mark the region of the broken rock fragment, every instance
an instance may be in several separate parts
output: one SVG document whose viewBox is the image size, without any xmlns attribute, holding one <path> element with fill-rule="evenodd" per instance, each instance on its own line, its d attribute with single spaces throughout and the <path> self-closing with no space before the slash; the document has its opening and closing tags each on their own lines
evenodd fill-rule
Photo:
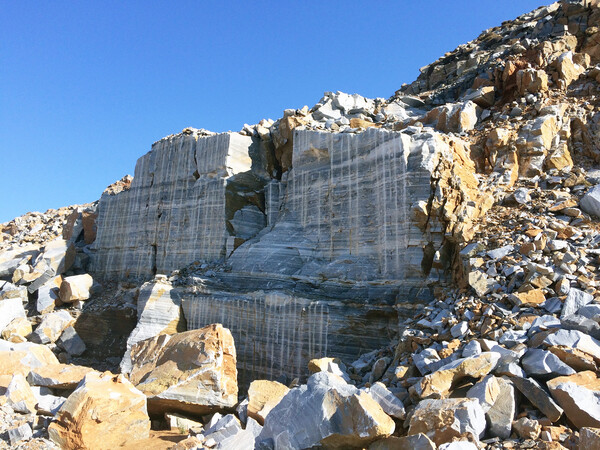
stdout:
<svg viewBox="0 0 600 450">
<path fill-rule="evenodd" d="M 419 398 L 437 397 L 438 398 L 447 395 L 454 384 L 463 378 L 468 377 L 479 378 L 484 376 L 491 372 L 497 365 L 501 357 L 499 353 L 493 352 L 484 352 L 478 356 L 467 358 L 462 358 L 443 366 L 437 371 L 422 378 L 420 382 L 412 388 Z"/>
<path fill-rule="evenodd" d="M 264 420 L 267 415 L 289 391 L 288 387 L 276 381 L 262 380 L 255 380 L 250 385 L 248 392 L 248 397 L 247 414 L 254 419 L 260 424 L 264 425 Z"/>
<path fill-rule="evenodd" d="M 42 321 L 31 335 L 31 340 L 38 343 L 43 344 L 53 343 L 57 341 L 65 329 L 75 323 L 75 320 L 68 311 L 64 310 L 54 312 L 44 315 Z"/>
<path fill-rule="evenodd" d="M 521 393 L 537 408 L 549 419 L 553 422 L 555 422 L 561 417 L 563 410 L 542 387 L 540 384 L 533 379 L 529 378 L 523 378 L 516 376 L 511 378 L 512 382 Z"/>
<path fill-rule="evenodd" d="M 150 422 L 146 406 L 146 397 L 121 375 L 115 375 L 108 372 L 102 374 L 92 373 L 87 375 L 79 386 L 68 398 L 56 415 L 56 421 L 51 424 L 48 429 L 50 438 L 54 443 L 62 448 L 97 449 L 114 449 L 149 437 Z"/>
<path fill-rule="evenodd" d="M 58 389 L 75 389 L 85 376 L 96 371 L 91 368 L 83 366 L 62 364 L 49 364 L 32 370 L 27 376 L 28 382 L 33 386 L 39 386 Z"/>
<path fill-rule="evenodd" d="M 80 300 L 86 300 L 90 298 L 90 290 L 93 285 L 93 278 L 88 274 L 84 274 L 80 275 L 65 277 L 62 282 L 60 288 L 59 296 L 62 302 L 67 303 L 71 303 Z"/>
<path fill-rule="evenodd" d="M 342 378 L 327 372 L 318 372 L 310 377 L 307 384 L 294 388 L 274 407 L 266 418 L 263 429 L 256 441 L 258 445 L 265 440 L 278 448 L 308 448 L 319 445 L 329 448 L 346 448 L 363 447 L 378 439 L 391 435 L 395 428 L 394 422 L 369 395 L 346 383 Z"/>
<path fill-rule="evenodd" d="M 161 412 L 187 412 L 197 414 L 205 414 L 225 408 L 233 408 L 237 402 L 238 387 L 237 382 L 236 353 L 233 338 L 229 330 L 220 324 L 213 324 L 206 327 L 172 335 L 162 335 L 139 342 L 132 347 L 132 368 L 129 379 L 148 397 L 148 406 L 150 411 Z"/>
<path fill-rule="evenodd" d="M 456 437 L 470 437 L 477 441 L 484 433 L 486 426 L 485 414 L 477 400 L 461 398 L 434 400 L 430 399 L 421 401 L 417 406 L 410 420 L 409 435 L 423 433 L 438 446 L 451 440 Z"/>
<path fill-rule="evenodd" d="M 564 410 L 566 415 L 573 424 L 578 427 L 600 427 L 600 381 L 594 372 L 586 371 L 571 375 L 555 378 L 547 382 L 548 387 L 552 395 Z"/>
</svg>

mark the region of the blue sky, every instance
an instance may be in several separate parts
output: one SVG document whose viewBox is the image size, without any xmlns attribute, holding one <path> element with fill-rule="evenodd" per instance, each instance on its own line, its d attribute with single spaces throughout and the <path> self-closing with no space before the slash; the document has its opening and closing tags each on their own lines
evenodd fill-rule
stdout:
<svg viewBox="0 0 600 450">
<path fill-rule="evenodd" d="M 341 91 L 373 97 L 390 97 L 403 83 L 414 81 L 420 68 L 461 44 L 477 37 L 481 31 L 541 6 L 539 1 L 352 1 L 256 2 L 146 1 L 0 1 L 0 224 L 28 211 L 38 211 L 97 200 L 106 186 L 128 173 L 133 174 L 136 159 L 151 149 L 152 142 L 190 126 L 218 131 L 240 130 L 244 123 L 256 123 L 263 118 L 280 118 L 283 109 L 314 105 L 325 91 Z"/>
</svg>

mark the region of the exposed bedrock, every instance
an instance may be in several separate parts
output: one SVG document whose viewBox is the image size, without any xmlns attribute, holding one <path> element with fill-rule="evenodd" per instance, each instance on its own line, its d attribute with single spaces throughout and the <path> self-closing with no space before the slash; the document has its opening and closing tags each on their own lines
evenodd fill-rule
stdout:
<svg viewBox="0 0 600 450">
<path fill-rule="evenodd" d="M 361 133 L 335 133 L 294 129 L 291 168 L 281 175 L 268 142 L 234 133 L 211 135 L 190 129 L 155 143 L 151 152 L 139 159 L 131 189 L 114 195 L 103 194 L 98 209 L 98 229 L 92 264 L 97 277 L 146 279 L 183 268 L 165 295 L 182 307 L 189 330 L 217 322 L 232 330 L 238 350 L 238 364 L 243 385 L 257 377 L 303 377 L 309 359 L 334 354 L 350 360 L 365 352 L 385 345 L 397 330 L 397 314 L 405 315 L 429 298 L 428 283 L 445 280 L 453 258 L 454 243 L 484 207 L 467 144 L 457 138 L 449 138 L 434 132 L 394 132 L 371 128 Z M 129 341 L 166 332 L 161 324 L 150 330 L 142 327 L 174 318 L 160 318 L 161 307 L 145 313 Z"/>
</svg>

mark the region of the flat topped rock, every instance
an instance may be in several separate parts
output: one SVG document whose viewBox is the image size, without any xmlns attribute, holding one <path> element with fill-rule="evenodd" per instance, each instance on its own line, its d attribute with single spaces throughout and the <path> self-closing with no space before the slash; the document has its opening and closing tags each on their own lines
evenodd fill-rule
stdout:
<svg viewBox="0 0 600 450">
<path fill-rule="evenodd" d="M 67 364 L 49 364 L 32 370 L 27 376 L 27 380 L 31 385 L 62 389 L 75 389 L 85 376 L 96 371 L 89 367 Z"/>
<path fill-rule="evenodd" d="M 47 346 L 28 342 L 16 343 L 0 340 L 0 375 L 11 375 L 19 373 L 25 376 L 33 369 L 49 364 L 58 364 L 59 362 L 55 355 Z"/>
</svg>

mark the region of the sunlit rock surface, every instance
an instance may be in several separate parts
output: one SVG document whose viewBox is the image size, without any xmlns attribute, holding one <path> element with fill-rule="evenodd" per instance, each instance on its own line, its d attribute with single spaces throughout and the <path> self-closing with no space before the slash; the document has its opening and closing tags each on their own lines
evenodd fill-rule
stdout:
<svg viewBox="0 0 600 450">
<path fill-rule="evenodd" d="M 398 315 L 406 315 L 430 298 L 428 283 L 445 280 L 452 253 L 450 236 L 462 221 L 461 208 L 474 204 L 477 182 L 463 141 L 430 131 L 395 132 L 371 128 L 361 133 L 339 133 L 294 129 L 291 168 L 281 174 L 268 147 L 258 139 L 234 133 L 210 135 L 195 129 L 156 142 L 151 152 L 139 159 L 131 189 L 112 196 L 105 192 L 98 207 L 98 234 L 94 245 L 93 266 L 98 278 L 146 278 L 186 267 L 164 299 L 157 295 L 158 310 L 141 313 L 138 335 L 148 337 L 166 332 L 162 329 L 177 317 L 158 317 L 161 308 L 176 311 L 181 304 L 188 330 L 219 322 L 233 331 L 242 386 L 254 378 L 305 377 L 308 360 L 333 354 L 351 360 L 370 350 L 386 345 L 396 330 Z M 158 324 L 151 330 L 144 325 Z"/>
</svg>

